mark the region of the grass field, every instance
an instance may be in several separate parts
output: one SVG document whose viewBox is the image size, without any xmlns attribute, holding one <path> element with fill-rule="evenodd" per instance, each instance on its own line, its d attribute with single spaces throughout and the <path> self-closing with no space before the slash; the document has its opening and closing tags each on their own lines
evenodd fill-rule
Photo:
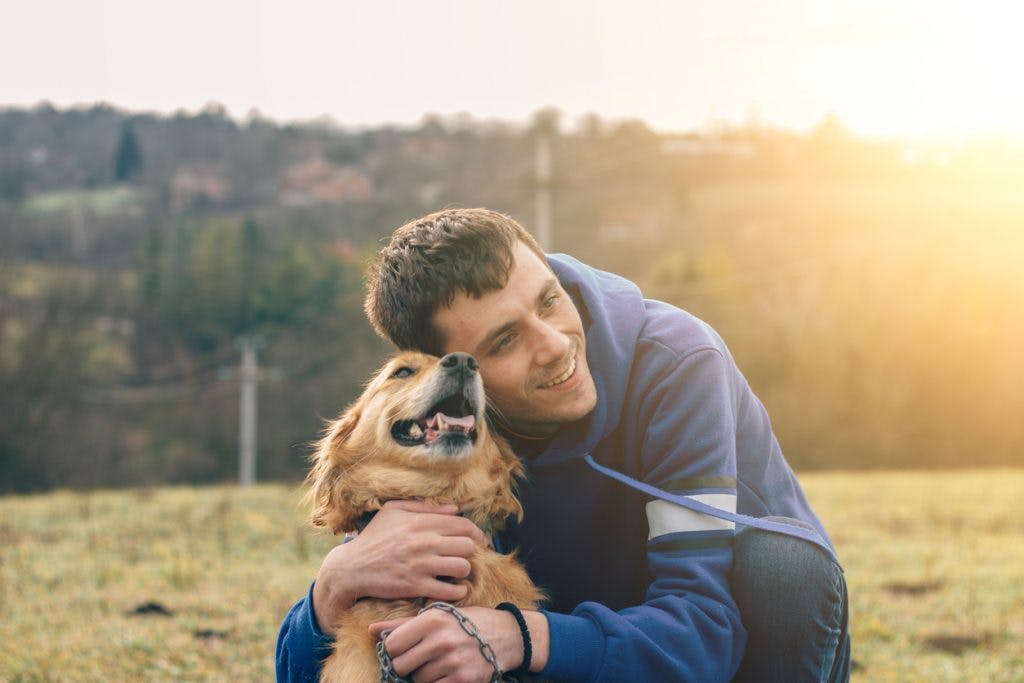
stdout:
<svg viewBox="0 0 1024 683">
<path fill-rule="evenodd" d="M 22 210 L 25 215 L 31 217 L 49 217 L 66 214 L 72 211 L 89 211 L 100 216 L 107 216 L 123 212 L 135 213 L 139 212 L 146 193 L 136 188 L 122 185 L 88 190 L 71 189 L 51 191 L 32 195 L 25 203 Z"/>
<path fill-rule="evenodd" d="M 298 505 L 300 493 L 293 487 L 267 484 L 247 491 L 230 487 L 149 489 L 0 498 L 0 681 L 245 681 L 272 680 L 274 644 L 280 620 L 292 603 L 304 593 L 332 539 L 309 531 Z M 833 535 L 845 565 L 851 595 L 855 669 L 853 681 L 941 682 L 945 681 L 1024 682 L 1024 510 L 1019 506 L 1024 470 L 969 470 L 953 472 L 901 473 L 813 473 L 802 477 L 810 498 Z"/>
</svg>

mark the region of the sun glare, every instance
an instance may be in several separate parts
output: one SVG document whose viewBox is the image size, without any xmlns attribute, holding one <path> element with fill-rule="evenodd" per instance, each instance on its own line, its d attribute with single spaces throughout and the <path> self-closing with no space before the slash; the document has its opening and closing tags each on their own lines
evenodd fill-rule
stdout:
<svg viewBox="0 0 1024 683">
<path fill-rule="evenodd" d="M 1024 88 L 1020 87 L 1020 68 L 1024 63 L 1024 41 L 1020 40 L 1019 31 L 1024 19 L 1024 5 L 1003 2 L 995 12 L 986 3 L 978 6 L 936 4 L 935 38 L 939 40 L 937 57 L 930 66 L 930 87 L 934 98 L 929 98 L 940 111 L 933 112 L 937 123 L 952 133 L 961 135 L 1001 133 L 1024 137 Z"/>
</svg>

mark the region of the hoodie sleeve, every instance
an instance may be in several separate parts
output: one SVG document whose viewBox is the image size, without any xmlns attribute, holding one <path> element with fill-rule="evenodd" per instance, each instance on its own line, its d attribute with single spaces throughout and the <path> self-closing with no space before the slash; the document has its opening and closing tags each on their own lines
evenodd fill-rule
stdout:
<svg viewBox="0 0 1024 683">
<path fill-rule="evenodd" d="M 313 611 L 312 584 L 307 595 L 296 603 L 285 617 L 279 632 L 276 649 L 276 678 L 278 682 L 299 683 L 316 683 L 319 679 L 322 661 L 329 653 L 333 640 L 321 632 L 316 622 Z"/>
<path fill-rule="evenodd" d="M 547 613 L 552 643 L 548 663 L 539 676 L 569 681 L 611 682 L 632 680 L 681 681 L 729 681 L 738 669 L 747 637 L 729 588 L 734 524 L 660 500 L 651 500 L 646 507 L 649 530 L 647 553 L 651 578 L 643 604 L 613 611 L 595 602 L 582 602 L 570 615 Z M 682 355 L 657 341 L 641 343 L 634 371 L 632 415 L 625 418 L 635 425 L 625 441 L 640 446 L 624 458 L 631 474 L 656 487 L 734 512 L 736 507 L 736 424 L 737 402 L 731 361 L 713 346 L 700 347 Z"/>
</svg>

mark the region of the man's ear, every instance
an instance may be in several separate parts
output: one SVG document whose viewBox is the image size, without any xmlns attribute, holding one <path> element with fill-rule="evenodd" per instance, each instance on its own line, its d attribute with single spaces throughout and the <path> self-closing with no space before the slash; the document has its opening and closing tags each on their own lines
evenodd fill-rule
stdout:
<svg viewBox="0 0 1024 683">
<path fill-rule="evenodd" d="M 347 455 L 348 441 L 359 420 L 359 411 L 353 407 L 329 425 L 311 457 L 313 465 L 305 481 L 312 487 L 305 498 L 312 502 L 311 522 L 314 526 L 328 528 L 334 535 L 344 531 L 353 531 L 358 514 L 348 503 L 349 498 L 345 493 L 344 473 L 349 459 Z"/>
</svg>

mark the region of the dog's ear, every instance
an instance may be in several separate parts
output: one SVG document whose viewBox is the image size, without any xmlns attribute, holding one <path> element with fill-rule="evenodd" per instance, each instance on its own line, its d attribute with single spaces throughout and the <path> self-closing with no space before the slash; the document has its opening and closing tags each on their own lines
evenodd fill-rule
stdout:
<svg viewBox="0 0 1024 683">
<path fill-rule="evenodd" d="M 347 467 L 346 449 L 348 440 L 359 421 L 359 410 L 351 408 L 329 425 L 311 457 L 313 466 L 308 475 L 306 481 L 311 487 L 306 499 L 312 502 L 311 522 L 314 526 L 327 528 L 334 534 L 355 529 L 355 522 L 359 513 L 351 509 L 344 491 L 343 476 Z"/>
</svg>

